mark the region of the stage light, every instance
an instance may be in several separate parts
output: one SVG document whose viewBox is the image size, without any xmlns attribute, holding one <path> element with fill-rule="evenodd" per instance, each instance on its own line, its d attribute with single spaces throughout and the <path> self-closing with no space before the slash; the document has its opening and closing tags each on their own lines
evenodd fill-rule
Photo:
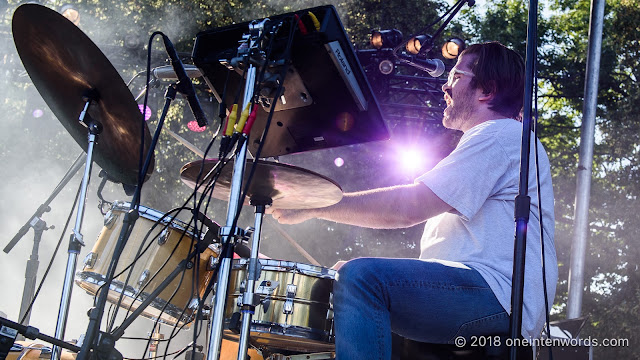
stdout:
<svg viewBox="0 0 640 360">
<path fill-rule="evenodd" d="M 377 49 L 386 48 L 393 48 L 401 44 L 403 35 L 399 30 L 395 29 L 389 30 L 382 30 L 378 31 L 374 30 L 371 34 L 371 45 Z"/>
<path fill-rule="evenodd" d="M 77 8 L 74 6 L 70 4 L 66 4 L 61 7 L 60 8 L 59 13 L 69 20 L 70 21 L 77 26 L 79 25 L 80 18 L 80 14 Z"/>
<path fill-rule="evenodd" d="M 37 108 L 32 111 L 32 116 L 35 118 L 39 118 L 43 116 L 44 115 L 44 111 L 41 109 Z"/>
<path fill-rule="evenodd" d="M 444 58 L 449 59 L 454 59 L 458 57 L 461 52 L 465 49 L 465 43 L 463 39 L 457 38 L 451 38 L 443 45 L 442 50 L 442 54 Z"/>
<path fill-rule="evenodd" d="M 139 104 L 138 106 L 139 110 L 144 116 L 145 121 L 147 121 L 152 117 L 153 113 L 150 107 L 148 105 L 145 110 L 143 104 Z"/>
<path fill-rule="evenodd" d="M 355 119 L 353 115 L 347 112 L 343 112 L 339 114 L 338 114 L 335 121 L 336 127 L 339 131 L 346 132 L 352 129 L 355 124 Z"/>
<path fill-rule="evenodd" d="M 385 75 L 389 75 L 390 74 L 394 71 L 395 67 L 392 61 L 385 59 L 380 62 L 378 67 L 380 72 Z"/>
<path fill-rule="evenodd" d="M 430 50 L 432 46 L 431 41 L 431 37 L 427 35 L 418 35 L 413 37 L 407 42 L 406 46 L 406 50 L 410 53 L 415 55 L 419 53 L 423 53 L 424 54 Z"/>
<path fill-rule="evenodd" d="M 412 174 L 421 168 L 423 163 L 423 155 L 418 149 L 414 148 L 408 148 L 410 149 L 405 149 L 400 157 L 400 164 L 401 168 L 405 173 Z"/>
<path fill-rule="evenodd" d="M 199 126 L 197 121 L 193 120 L 193 121 L 188 122 L 187 126 L 189 129 L 190 130 L 196 132 L 203 132 L 206 130 L 206 126 L 201 127 Z"/>
<path fill-rule="evenodd" d="M 337 157 L 336 159 L 335 157 L 334 163 L 336 167 L 342 167 L 344 165 L 344 161 L 341 157 Z"/>
</svg>

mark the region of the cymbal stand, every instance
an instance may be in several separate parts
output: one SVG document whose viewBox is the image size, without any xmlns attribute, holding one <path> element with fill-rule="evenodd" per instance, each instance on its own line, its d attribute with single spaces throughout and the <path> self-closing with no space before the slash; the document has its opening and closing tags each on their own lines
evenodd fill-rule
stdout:
<svg viewBox="0 0 640 360">
<path fill-rule="evenodd" d="M 235 235 L 235 219 L 238 211 L 248 149 L 247 141 L 243 141 L 235 159 L 233 174 L 230 185 L 230 196 L 225 227 L 221 227 L 221 235 L 222 243 L 227 245 L 220 261 L 213 307 L 213 318 L 211 323 L 207 356 L 208 360 L 218 360 L 220 356 L 224 317 L 224 310 L 227 297 Z M 244 91 L 244 97 L 241 109 L 245 108 L 252 100 L 257 68 L 247 60 L 248 66 Z M 249 54 L 258 47 L 257 40 L 260 36 L 268 19 L 264 19 L 261 23 L 250 23 L 251 35 L 249 41 Z"/>
<path fill-rule="evenodd" d="M 97 295 L 96 306 L 89 311 L 89 322 L 85 336 L 85 340 L 76 359 L 79 360 L 86 360 L 92 355 L 91 350 L 95 350 L 94 354 L 101 358 L 110 357 L 115 345 L 115 340 L 118 338 L 106 333 L 100 333 L 100 327 L 109 291 L 110 285 L 116 271 L 117 264 L 125 245 L 139 215 L 138 210 L 141 193 L 141 184 L 136 189 L 131 201 L 131 208 L 125 215 L 122 228 L 114 249 L 111 261 L 105 277 L 106 281 Z M 177 93 L 176 85 L 172 84 L 167 89 L 165 95 L 165 103 L 157 127 L 146 155 L 141 174 L 146 174 L 151 162 L 151 158 L 154 151 L 170 105 Z M 120 336 L 125 332 L 122 328 Z"/>
<path fill-rule="evenodd" d="M 259 295 L 254 293 L 255 289 L 255 283 L 259 278 L 261 270 L 261 266 L 258 258 L 259 252 L 259 245 L 264 214 L 266 206 L 271 205 L 272 199 L 260 199 L 252 198 L 251 203 L 255 208 L 254 230 L 252 239 L 251 254 L 246 275 L 247 275 L 245 290 L 242 296 L 242 304 L 241 311 L 242 319 L 240 336 L 239 341 L 238 360 L 245 360 L 248 352 L 248 343 L 250 332 L 250 328 L 252 317 L 255 312 L 255 308 L 259 303 L 260 300 Z"/>
<path fill-rule="evenodd" d="M 70 240 L 65 276 L 56 326 L 55 336 L 57 339 L 64 340 L 64 336 L 71 298 L 72 288 L 77 264 L 77 260 L 81 247 L 85 245 L 83 239 L 81 232 L 87 189 L 90 180 L 91 170 L 93 162 L 93 152 L 97 137 L 102 132 L 102 124 L 91 118 L 86 117 L 91 102 L 98 99 L 98 93 L 94 90 L 89 90 L 84 94 L 83 99 L 85 103 L 84 107 L 79 117 L 79 121 L 87 127 L 88 135 L 88 143 L 84 174 L 82 180 L 75 225 Z M 52 350 L 51 360 L 59 360 L 61 351 L 60 347 L 54 346 Z"/>
</svg>

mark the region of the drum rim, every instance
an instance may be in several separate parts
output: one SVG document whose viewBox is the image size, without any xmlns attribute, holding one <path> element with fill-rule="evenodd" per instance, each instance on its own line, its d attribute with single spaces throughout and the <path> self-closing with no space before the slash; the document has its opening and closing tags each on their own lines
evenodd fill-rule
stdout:
<svg viewBox="0 0 640 360">
<path fill-rule="evenodd" d="M 173 228 L 182 231 L 186 231 L 186 233 L 192 237 L 194 237 L 194 227 L 189 225 L 183 221 L 172 216 L 164 216 L 167 214 L 152 208 L 143 205 L 139 205 L 139 216 L 156 223 L 167 225 L 167 227 Z M 124 201 L 114 201 L 109 212 L 115 211 L 124 212 L 128 211 L 132 203 Z M 160 221 L 163 217 L 165 218 L 161 221 Z"/>
<path fill-rule="evenodd" d="M 284 260 L 272 259 L 259 259 L 262 270 L 284 272 L 289 272 L 294 271 L 301 274 L 321 278 L 328 278 L 335 279 L 337 271 L 333 269 L 311 264 L 297 262 Z M 246 267 L 249 263 L 249 259 L 244 258 L 240 259 L 234 259 L 232 267 L 233 270 L 238 270 Z"/>
<path fill-rule="evenodd" d="M 194 305 L 194 299 L 197 303 L 198 298 L 190 298 L 187 309 L 192 312 L 182 311 L 183 309 L 161 298 L 157 297 L 147 306 L 159 311 L 164 307 L 162 314 L 165 314 L 172 319 L 163 318 L 161 315 L 157 317 L 144 310 L 141 315 L 149 319 L 156 320 L 168 325 L 173 325 L 193 322 L 195 312 L 198 307 Z M 113 279 L 109 287 L 109 292 L 114 292 L 118 294 L 122 294 L 134 303 L 141 303 L 149 297 L 151 293 L 145 292 L 137 293 L 135 289 L 130 285 L 125 286 L 120 280 Z M 76 284 L 87 291 L 90 291 L 82 285 L 83 283 L 95 285 L 99 287 L 103 286 L 106 282 L 106 277 L 99 273 L 88 271 L 80 271 L 76 273 Z M 131 310 L 138 309 L 132 307 Z"/>
</svg>

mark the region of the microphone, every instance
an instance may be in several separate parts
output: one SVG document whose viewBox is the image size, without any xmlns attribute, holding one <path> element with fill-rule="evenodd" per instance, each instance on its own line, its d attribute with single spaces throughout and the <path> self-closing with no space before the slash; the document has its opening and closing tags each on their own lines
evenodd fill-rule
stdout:
<svg viewBox="0 0 640 360">
<path fill-rule="evenodd" d="M 152 70 L 152 74 L 156 79 L 163 80 L 178 80 L 176 73 L 171 65 L 166 65 L 164 66 L 157 67 Z M 188 77 L 191 78 L 197 78 L 202 76 L 201 72 L 196 66 L 187 64 L 188 65 L 184 65 L 184 68 Z"/>
<path fill-rule="evenodd" d="M 443 62 L 439 59 L 428 59 L 419 57 L 414 55 L 410 56 L 402 54 L 398 54 L 398 59 L 404 63 L 426 72 L 433 77 L 438 77 L 442 75 L 445 70 L 445 66 Z"/>
<path fill-rule="evenodd" d="M 208 122 L 195 93 L 195 89 L 180 59 L 179 58 L 176 50 L 172 43 L 166 35 L 162 34 L 165 48 L 171 60 L 171 65 L 178 79 L 177 90 L 186 97 L 190 108 L 199 126 L 202 127 L 206 126 Z"/>
</svg>

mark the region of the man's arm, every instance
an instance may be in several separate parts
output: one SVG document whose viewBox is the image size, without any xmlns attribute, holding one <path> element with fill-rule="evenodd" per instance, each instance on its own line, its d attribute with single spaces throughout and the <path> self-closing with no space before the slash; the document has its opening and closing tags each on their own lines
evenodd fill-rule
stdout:
<svg viewBox="0 0 640 360">
<path fill-rule="evenodd" d="M 275 219 L 284 224 L 296 224 L 312 218 L 318 218 L 356 226 L 385 229 L 410 227 L 425 221 L 429 218 L 450 210 L 450 206 L 443 201 L 436 195 L 423 183 L 417 183 L 408 185 L 403 185 L 344 194 L 342 200 L 334 205 L 323 208 L 299 210 L 269 209 L 267 212 L 272 214 Z"/>
</svg>

